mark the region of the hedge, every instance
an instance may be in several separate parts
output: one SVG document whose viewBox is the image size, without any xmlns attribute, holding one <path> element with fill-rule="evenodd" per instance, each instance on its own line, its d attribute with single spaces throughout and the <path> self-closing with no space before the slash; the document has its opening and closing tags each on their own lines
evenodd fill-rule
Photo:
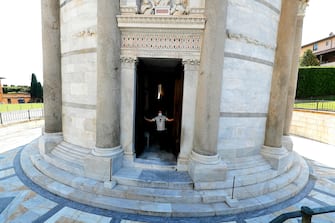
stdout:
<svg viewBox="0 0 335 223">
<path fill-rule="evenodd" d="M 331 95 L 335 95 L 335 67 L 305 67 L 299 69 L 297 86 L 296 97 L 298 99 L 303 99 Z"/>
</svg>

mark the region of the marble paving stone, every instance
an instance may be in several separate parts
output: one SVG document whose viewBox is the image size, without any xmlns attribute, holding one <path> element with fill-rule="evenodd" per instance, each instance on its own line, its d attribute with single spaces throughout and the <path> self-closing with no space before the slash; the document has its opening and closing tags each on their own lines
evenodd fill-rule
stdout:
<svg viewBox="0 0 335 223">
<path fill-rule="evenodd" d="M 119 223 L 147 223 L 145 222 L 135 221 L 127 220 L 121 220 L 121 222 Z"/>
<path fill-rule="evenodd" d="M 0 212 L 1 214 L 3 210 L 7 208 L 7 207 L 12 201 L 15 197 L 3 197 L 1 198 L 0 199 Z"/>
<path fill-rule="evenodd" d="M 0 179 L 3 178 L 9 177 L 15 175 L 15 171 L 14 168 L 9 168 L 11 169 L 5 169 L 7 170 L 0 171 Z"/>
<path fill-rule="evenodd" d="M 44 214 L 53 208 L 58 204 L 45 198 L 36 194 L 35 195 L 29 199 L 25 201 L 24 201 L 22 205 L 26 208 L 33 211 L 33 212 L 38 214 L 40 216 Z"/>
<path fill-rule="evenodd" d="M 319 192 L 315 190 L 313 190 L 310 194 L 309 196 L 315 199 L 323 202 L 328 204 L 329 205 L 334 205 L 335 203 L 335 197 L 332 197 L 325 194 Z"/>
<path fill-rule="evenodd" d="M 71 208 L 65 207 L 58 212 L 46 221 L 46 223 L 62 222 L 66 222 L 65 219 L 69 220 L 67 222 L 73 222 L 92 223 L 90 222 L 99 223 L 109 223 L 112 219 L 112 218 L 101 216 L 94 214 L 92 214 L 77 210 Z"/>
</svg>

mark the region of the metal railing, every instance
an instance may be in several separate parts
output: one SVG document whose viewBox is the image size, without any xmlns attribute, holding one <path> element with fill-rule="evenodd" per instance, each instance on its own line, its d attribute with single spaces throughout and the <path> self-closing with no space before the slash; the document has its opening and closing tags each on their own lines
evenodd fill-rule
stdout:
<svg viewBox="0 0 335 223">
<path fill-rule="evenodd" d="M 330 213 L 335 212 L 335 206 L 329 206 L 320 208 L 316 208 L 312 209 L 306 206 L 302 206 L 300 211 L 289 212 L 287 213 L 282 214 L 271 221 L 269 222 L 272 223 L 282 223 L 289 219 L 295 218 L 302 217 L 302 223 L 311 223 L 312 221 L 312 217 L 315 215 Z"/>
<path fill-rule="evenodd" d="M 295 109 L 303 109 L 321 111 L 328 111 L 335 112 L 335 101 L 321 100 L 296 100 L 294 106 Z"/>
<path fill-rule="evenodd" d="M 39 108 L 39 109 L 22 110 L 7 112 L 1 112 L 0 115 L 0 124 L 3 125 L 20 122 L 29 121 L 33 120 L 42 119 L 44 116 L 43 109 Z"/>
</svg>

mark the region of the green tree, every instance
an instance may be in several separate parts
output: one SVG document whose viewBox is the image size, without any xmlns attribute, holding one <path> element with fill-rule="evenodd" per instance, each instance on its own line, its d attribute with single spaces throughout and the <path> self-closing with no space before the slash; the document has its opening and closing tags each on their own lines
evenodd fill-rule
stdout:
<svg viewBox="0 0 335 223">
<path fill-rule="evenodd" d="M 33 73 L 32 72 L 31 81 L 31 91 L 30 89 L 31 98 L 33 99 L 37 97 L 37 85 L 38 87 L 36 75 Z"/>
<path fill-rule="evenodd" d="M 37 95 L 36 95 L 40 102 L 44 101 L 43 100 L 43 88 L 40 82 L 38 82 L 37 87 Z"/>
<path fill-rule="evenodd" d="M 320 63 L 316 56 L 313 54 L 312 50 L 309 49 L 305 51 L 300 64 L 301 67 L 314 66 L 320 66 Z"/>
<path fill-rule="evenodd" d="M 32 72 L 31 81 L 30 91 L 31 97 L 31 101 L 34 102 L 39 102 L 43 101 L 43 89 L 41 83 L 37 81 L 36 75 L 33 73 Z"/>
</svg>

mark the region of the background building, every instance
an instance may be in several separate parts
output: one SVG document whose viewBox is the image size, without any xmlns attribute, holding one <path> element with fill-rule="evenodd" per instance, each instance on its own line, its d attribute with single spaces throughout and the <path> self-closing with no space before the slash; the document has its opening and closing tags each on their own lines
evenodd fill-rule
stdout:
<svg viewBox="0 0 335 223">
<path fill-rule="evenodd" d="M 301 49 L 300 57 L 302 57 L 305 51 L 309 49 L 312 50 L 313 54 L 316 55 L 319 61 L 321 66 L 335 66 L 335 37 L 334 33 L 329 33 L 331 34 L 327 37 L 322 39 L 302 46 Z"/>
<path fill-rule="evenodd" d="M 3 99 L 3 91 L 1 81 L 1 79 L 5 79 L 2 77 L 0 77 L 0 103 L 2 103 Z"/>
<path fill-rule="evenodd" d="M 3 94 L 1 102 L 4 104 L 12 104 L 25 103 L 29 103 L 31 99 L 30 94 L 28 93 L 13 93 L 9 94 Z"/>
</svg>

